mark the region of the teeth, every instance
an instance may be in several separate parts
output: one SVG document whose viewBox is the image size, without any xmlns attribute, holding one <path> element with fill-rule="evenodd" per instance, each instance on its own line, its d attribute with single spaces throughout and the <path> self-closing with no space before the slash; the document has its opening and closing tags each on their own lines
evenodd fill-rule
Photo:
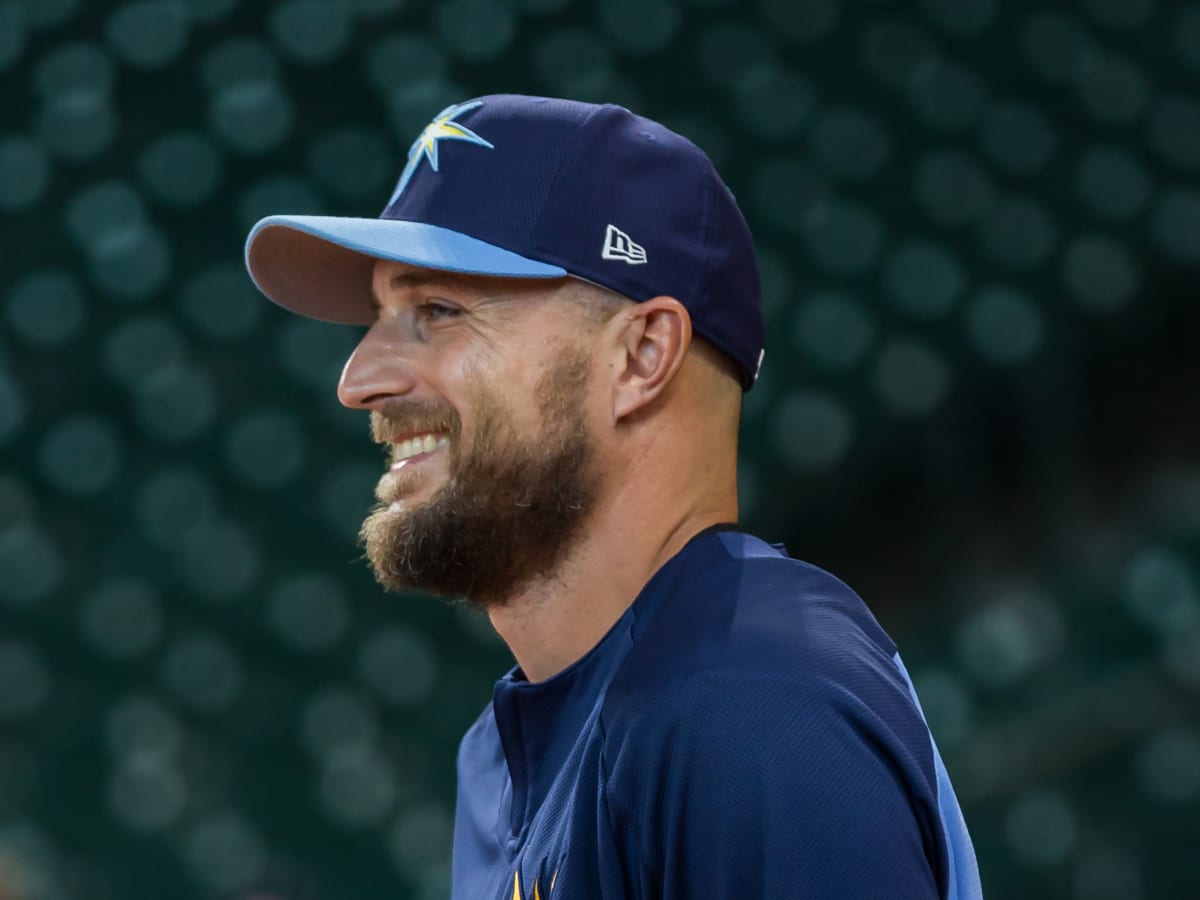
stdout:
<svg viewBox="0 0 1200 900">
<path fill-rule="evenodd" d="M 397 444 L 393 457 L 393 462 L 398 462 L 423 453 L 428 453 L 449 442 L 449 438 L 443 435 L 426 434 L 409 438 Z"/>
</svg>

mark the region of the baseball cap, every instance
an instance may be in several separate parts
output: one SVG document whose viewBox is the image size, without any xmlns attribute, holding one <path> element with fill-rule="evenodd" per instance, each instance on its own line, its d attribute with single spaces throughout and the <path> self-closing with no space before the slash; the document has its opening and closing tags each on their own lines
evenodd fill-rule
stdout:
<svg viewBox="0 0 1200 900">
<path fill-rule="evenodd" d="M 749 229 L 732 195 L 705 154 L 691 142 L 658 123 L 616 106 L 520 95 L 490 95 L 446 107 L 416 138 L 388 204 L 378 218 L 272 214 L 251 229 L 244 254 L 253 283 L 270 299 L 295 313 L 332 322 L 369 325 L 374 319 L 369 290 L 376 258 L 468 274 L 531 278 L 576 277 L 610 289 L 638 302 L 660 295 L 674 296 L 688 309 L 694 331 L 730 356 L 740 367 L 744 390 L 754 385 L 761 364 L 765 334 L 756 255 Z"/>
</svg>

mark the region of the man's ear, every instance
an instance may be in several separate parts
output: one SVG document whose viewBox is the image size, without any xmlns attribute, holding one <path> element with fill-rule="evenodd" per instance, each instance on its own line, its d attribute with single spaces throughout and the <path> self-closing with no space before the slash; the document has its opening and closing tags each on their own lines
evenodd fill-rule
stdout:
<svg viewBox="0 0 1200 900">
<path fill-rule="evenodd" d="M 618 326 L 612 411 L 614 422 L 626 418 L 654 401 L 676 377 L 690 346 L 692 334 L 689 312 L 677 299 L 667 296 L 659 296 L 627 308 L 615 319 Z"/>
</svg>

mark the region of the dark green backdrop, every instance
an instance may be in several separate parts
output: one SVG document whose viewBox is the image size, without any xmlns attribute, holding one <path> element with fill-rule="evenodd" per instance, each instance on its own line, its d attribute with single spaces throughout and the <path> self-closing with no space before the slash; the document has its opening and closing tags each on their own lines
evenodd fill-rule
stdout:
<svg viewBox="0 0 1200 900">
<path fill-rule="evenodd" d="M 256 294 L 241 268 L 242 240 L 256 218 L 274 212 L 378 214 L 414 136 L 445 105 L 483 92 L 520 91 L 619 102 L 688 134 L 709 152 L 742 202 L 760 247 L 770 336 L 762 379 L 746 403 L 742 479 L 744 523 L 853 583 L 901 645 L 965 806 L 990 899 L 1130 900 L 1200 896 L 1195 854 L 1200 837 L 1200 475 L 1197 428 L 1200 238 L 1200 4 L 1178 0 L 760 0 L 406 0 L 0 0 L 0 895 L 21 898 L 207 898 L 270 883 L 288 897 L 370 900 L 446 897 L 455 744 L 510 661 L 484 621 L 426 598 L 382 597 L 359 561 L 353 537 L 383 464 L 360 416 L 339 409 L 332 389 L 355 332 L 288 317 Z"/>
</svg>

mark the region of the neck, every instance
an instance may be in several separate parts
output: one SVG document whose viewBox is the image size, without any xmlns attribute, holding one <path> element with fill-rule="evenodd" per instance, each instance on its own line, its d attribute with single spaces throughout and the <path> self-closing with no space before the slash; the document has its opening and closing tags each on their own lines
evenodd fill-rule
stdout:
<svg viewBox="0 0 1200 900">
<path fill-rule="evenodd" d="M 694 483 L 673 495 L 667 491 L 648 497 L 644 491 L 636 492 L 629 486 L 600 502 L 585 526 L 587 534 L 555 571 L 498 602 L 489 603 L 490 621 L 509 647 L 529 682 L 543 681 L 566 668 L 592 649 L 630 606 L 648 580 L 696 534 L 709 526 L 737 519 L 736 489 L 731 477 L 725 490 L 697 490 Z"/>
</svg>

